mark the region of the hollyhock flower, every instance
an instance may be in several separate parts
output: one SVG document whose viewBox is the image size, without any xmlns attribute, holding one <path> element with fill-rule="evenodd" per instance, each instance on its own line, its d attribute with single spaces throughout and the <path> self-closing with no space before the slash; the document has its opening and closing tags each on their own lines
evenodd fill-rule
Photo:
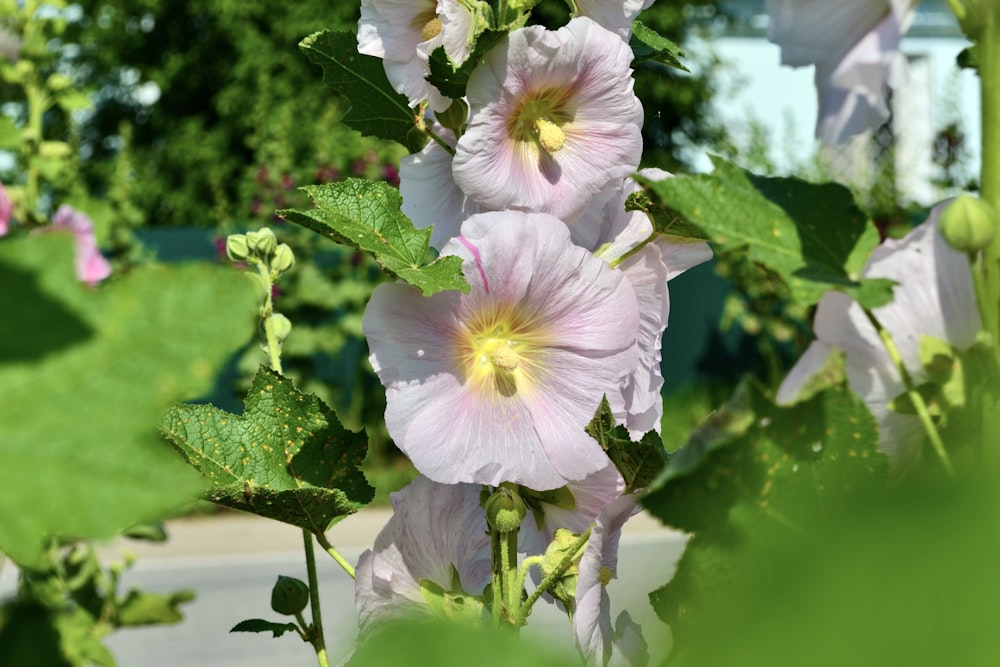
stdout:
<svg viewBox="0 0 1000 667">
<path fill-rule="evenodd" d="M 605 28 L 617 34 L 626 41 L 630 38 L 632 23 L 641 11 L 653 4 L 653 0 L 620 0 L 616 1 L 602 0 L 573 0 L 576 6 L 576 15 L 590 17 Z"/>
<path fill-rule="evenodd" d="M 92 286 L 108 277 L 111 272 L 111 266 L 101 253 L 98 247 L 92 221 L 84 214 L 63 203 L 53 216 L 52 227 L 56 229 L 67 229 L 73 233 L 75 242 L 75 264 L 77 277 L 80 281 Z"/>
<path fill-rule="evenodd" d="M 453 168 L 454 177 L 460 188 L 476 203 L 490 210 L 511 209 L 549 213 L 569 223 L 582 213 L 590 198 L 635 170 L 641 154 L 642 106 L 634 93 L 630 65 L 633 53 L 622 39 L 586 17 L 578 17 L 556 32 L 532 25 L 512 32 L 493 48 L 470 77 L 467 88 L 470 113 L 468 127 L 456 146 Z"/>
<path fill-rule="evenodd" d="M 412 105 L 428 99 L 430 108 L 436 111 L 444 111 L 452 103 L 424 78 L 430 73 L 428 58 L 435 48 L 442 45 L 455 64 L 461 64 L 469 55 L 468 42 L 473 19 L 468 7 L 459 0 L 362 0 L 358 34 L 358 53 L 382 58 L 387 77 L 397 91 L 406 96 Z"/>
<path fill-rule="evenodd" d="M 370 362 L 387 390 L 386 424 L 390 435 L 422 474 L 442 483 L 470 482 L 494 486 L 506 480 L 540 491 L 554 489 L 598 471 L 608 463 L 603 449 L 584 431 L 605 393 L 619 385 L 637 362 L 636 339 L 639 317 L 635 296 L 623 275 L 570 242 L 568 228 L 553 216 L 509 211 L 477 214 L 464 222 L 461 235 L 444 246 L 442 254 L 460 256 L 471 293 L 443 292 L 424 299 L 414 287 L 402 284 L 380 284 L 369 301 L 363 324 L 371 352 Z"/>
<path fill-rule="evenodd" d="M 819 107 L 816 136 L 826 144 L 838 144 L 863 131 L 876 128 L 890 116 L 883 93 L 886 86 L 897 87 L 906 82 L 906 59 L 899 51 L 900 41 L 913 17 L 915 3 L 910 0 L 849 0 L 838 2 L 823 0 L 767 0 L 767 9 L 770 19 L 768 38 L 782 47 L 782 63 L 796 67 L 814 65 Z"/>
<path fill-rule="evenodd" d="M 421 151 L 404 157 L 400 160 L 400 191 L 403 199 L 402 210 L 412 221 L 417 228 L 424 228 L 433 225 L 430 245 L 439 250 L 451 239 L 459 234 L 461 222 L 475 213 L 483 212 L 483 208 L 474 203 L 455 183 L 452 173 L 452 155 L 435 141 L 429 141 Z M 437 126 L 434 132 L 450 145 L 454 146 L 454 137 L 451 131 Z"/>
<path fill-rule="evenodd" d="M 897 282 L 893 302 L 873 310 L 877 319 L 890 334 L 913 381 L 918 385 L 928 379 L 919 355 L 921 335 L 925 335 L 945 341 L 961 351 L 972 345 L 981 326 L 968 257 L 945 243 L 936 222 L 947 202 L 935 206 L 926 222 L 916 227 L 901 240 L 888 240 L 874 250 L 861 275 L 867 277 L 887 278 Z M 847 383 L 864 401 L 877 421 L 879 430 L 879 450 L 887 455 L 892 466 L 898 470 L 905 469 L 919 458 L 925 436 L 917 416 L 898 413 L 890 409 L 891 402 L 906 391 L 906 387 L 875 329 L 857 303 L 841 292 L 829 292 L 819 301 L 814 321 L 816 338 L 779 388 L 777 400 L 780 404 L 793 402 L 809 380 L 821 370 L 833 348 L 844 352 Z"/>
<path fill-rule="evenodd" d="M 640 511 L 636 494 L 621 496 L 603 510 L 597 520 L 580 561 L 576 597 L 576 607 L 572 622 L 576 645 L 589 665 L 647 665 L 649 657 L 646 645 L 638 628 L 626 611 L 621 613 L 612 628 L 609 597 L 606 588 L 611 579 L 617 577 L 618 547 L 624 522 Z"/>
<path fill-rule="evenodd" d="M 653 228 L 648 216 L 640 211 L 625 212 L 626 197 L 642 188 L 633 180 L 629 179 L 608 197 L 596 200 L 571 228 L 571 235 L 575 243 L 596 253 L 607 262 L 618 265 L 634 289 L 640 306 L 639 363 L 623 384 L 613 392 L 608 392 L 608 400 L 616 419 L 628 429 L 632 438 L 638 440 L 644 433 L 661 428 L 662 406 L 661 339 L 668 322 L 669 310 L 668 282 L 688 269 L 711 259 L 713 253 L 707 243 L 660 235 L 636 252 L 626 257 L 632 250 L 650 238 Z M 658 180 L 671 175 L 659 169 L 646 169 L 639 172 L 645 177 Z"/>
<path fill-rule="evenodd" d="M 521 525 L 519 536 L 519 550 L 530 555 L 544 554 L 558 528 L 564 528 L 576 534 L 582 533 L 590 527 L 604 508 L 620 497 L 625 492 L 625 481 L 615 466 L 609 459 L 603 468 L 579 481 L 568 483 L 565 488 L 553 492 L 533 493 L 529 491 L 521 493 L 530 511 Z"/>
<path fill-rule="evenodd" d="M 2 183 L 0 183 L 0 236 L 7 235 L 9 228 L 9 224 L 12 212 L 12 203 L 4 188 Z"/>
<path fill-rule="evenodd" d="M 491 579 L 491 542 L 484 512 L 479 503 L 480 487 L 472 484 L 443 485 L 419 476 L 405 488 L 391 495 L 393 515 L 377 537 L 373 549 L 365 551 L 361 556 L 356 570 L 355 597 L 362 636 L 383 620 L 415 615 L 420 616 L 442 613 L 448 618 L 461 617 L 478 619 L 482 612 L 481 604 L 471 596 L 479 596 Z"/>
</svg>

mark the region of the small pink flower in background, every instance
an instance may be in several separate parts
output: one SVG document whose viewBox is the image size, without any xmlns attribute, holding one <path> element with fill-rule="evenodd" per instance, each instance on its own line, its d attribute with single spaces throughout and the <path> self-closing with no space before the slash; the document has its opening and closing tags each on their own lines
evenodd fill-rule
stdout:
<svg viewBox="0 0 1000 667">
<path fill-rule="evenodd" d="M 767 0 L 767 11 L 771 19 L 767 37 L 781 47 L 782 64 L 796 67 L 814 65 L 819 107 L 816 136 L 827 144 L 840 144 L 857 134 L 876 128 L 889 117 L 884 92 L 885 86 L 898 87 L 906 82 L 906 59 L 899 51 L 900 40 L 913 18 L 915 2 L 908 0 Z"/>
<path fill-rule="evenodd" d="M 358 34 L 358 53 L 382 58 L 387 77 L 397 91 L 406 96 L 413 107 L 425 99 L 433 111 L 444 111 L 452 101 L 441 95 L 439 91 L 424 78 L 430 73 L 428 58 L 435 48 L 443 46 L 450 57 L 460 64 L 470 55 L 467 44 L 472 18 L 469 9 L 459 0 L 362 0 Z"/>
<path fill-rule="evenodd" d="M 452 172 L 452 155 L 435 141 L 430 141 L 420 152 L 407 155 L 400 160 L 400 191 L 403 199 L 402 210 L 412 221 L 417 228 L 425 228 L 434 225 L 429 245 L 439 250 L 450 240 L 458 235 L 462 221 L 474 214 L 484 210 L 469 198 L 456 184 Z M 450 145 L 454 145 L 454 136 L 451 131 L 435 125 L 434 132 Z"/>
<path fill-rule="evenodd" d="M 635 170 L 641 157 L 643 110 L 633 91 L 630 48 L 622 39 L 586 17 L 578 17 L 555 32 L 536 25 L 513 31 L 492 49 L 470 77 L 467 90 L 470 111 L 468 129 L 457 143 L 453 166 L 455 182 L 477 204 L 489 210 L 511 209 L 548 213 L 570 223 L 583 212 L 590 198 Z"/>
<path fill-rule="evenodd" d="M 669 311 L 668 282 L 688 269 L 711 259 L 713 254 L 707 243 L 660 235 L 632 255 L 621 259 L 653 235 L 653 227 L 647 215 L 641 211 L 625 212 L 626 197 L 642 188 L 633 180 L 628 178 L 619 188 L 595 199 L 585 213 L 570 228 L 573 241 L 610 263 L 620 262 L 618 268 L 633 287 L 640 307 L 639 362 L 636 368 L 616 390 L 608 392 L 608 400 L 616 419 L 628 429 L 632 438 L 638 440 L 645 432 L 661 430 L 662 406 L 661 340 L 668 323 Z M 671 175 L 659 169 L 646 169 L 639 172 L 645 177 L 658 180 Z"/>
<path fill-rule="evenodd" d="M 583 478 L 607 466 L 607 456 L 597 442 L 584 432 L 604 394 L 618 386 L 637 362 L 636 337 L 640 318 L 634 293 L 622 274 L 585 250 L 571 245 L 567 226 L 553 216 L 506 211 L 477 214 L 464 222 L 461 235 L 444 246 L 442 254 L 461 256 L 471 293 L 443 292 L 424 299 L 416 288 L 402 284 L 383 284 L 376 289 L 365 312 L 363 326 L 371 351 L 371 363 L 387 391 L 386 424 L 390 435 L 421 473 L 441 483 L 468 482 L 495 485 L 507 480 L 543 492 Z"/>
<path fill-rule="evenodd" d="M 631 35 L 632 23 L 641 11 L 653 4 L 653 0 L 574 0 L 577 10 L 576 15 L 589 17 L 608 30 L 614 32 L 627 41 Z"/>
<path fill-rule="evenodd" d="M 63 203 L 52 218 L 52 229 L 67 229 L 73 233 L 75 242 L 75 263 L 77 279 L 92 286 L 108 277 L 111 272 L 111 266 L 101 253 L 98 247 L 92 221 L 84 214 Z"/>
<path fill-rule="evenodd" d="M 896 280 L 893 303 L 874 309 L 875 316 L 891 335 L 914 382 L 919 385 L 928 378 L 919 356 L 921 334 L 945 341 L 961 351 L 972 345 L 981 326 L 968 257 L 948 246 L 938 230 L 937 220 L 948 201 L 935 207 L 927 220 L 899 240 L 888 240 L 876 248 L 862 272 L 864 277 Z M 906 391 L 905 385 L 876 331 L 858 304 L 842 292 L 829 292 L 819 301 L 814 320 L 814 330 L 817 337 L 792 369 L 780 388 L 777 397 L 779 403 L 792 402 L 811 378 L 822 369 L 834 348 L 843 351 L 848 384 L 864 401 L 877 421 L 879 430 L 879 450 L 887 455 L 894 469 L 901 471 L 919 459 L 925 436 L 918 416 L 896 413 L 890 407 L 891 402 Z"/>
<path fill-rule="evenodd" d="M 6 235 L 9 231 L 9 227 L 12 211 L 12 203 L 2 183 L 0 183 L 0 236 Z"/>
<path fill-rule="evenodd" d="M 421 582 L 433 582 L 451 596 L 480 595 L 491 579 L 491 542 L 484 512 L 479 503 L 481 487 L 473 484 L 442 485 L 420 476 L 405 488 L 391 495 L 394 513 L 376 539 L 373 549 L 362 553 L 356 570 L 355 597 L 361 635 L 365 634 L 380 621 L 401 617 L 432 615 L 432 610 L 422 592 Z M 474 615 L 475 609 L 470 600 L 467 606 Z"/>
<path fill-rule="evenodd" d="M 649 660 L 648 649 L 639 627 L 627 612 L 621 612 L 612 628 L 610 600 L 605 586 L 617 576 L 618 548 L 623 526 L 627 520 L 640 511 L 637 495 L 630 494 L 621 497 L 604 508 L 597 520 L 580 561 L 576 592 L 576 606 L 572 621 L 575 643 L 589 666 L 645 666 Z"/>
</svg>

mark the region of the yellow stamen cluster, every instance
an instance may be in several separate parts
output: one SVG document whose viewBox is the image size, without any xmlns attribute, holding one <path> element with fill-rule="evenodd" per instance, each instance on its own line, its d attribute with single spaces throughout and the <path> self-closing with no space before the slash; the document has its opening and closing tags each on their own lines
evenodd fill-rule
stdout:
<svg viewBox="0 0 1000 667">
<path fill-rule="evenodd" d="M 548 153 L 552 154 L 562 149 L 567 139 L 563 127 L 571 119 L 565 108 L 565 93 L 554 89 L 542 91 L 532 95 L 520 105 L 509 124 L 510 135 L 516 140 L 524 142 L 535 142 Z"/>
<path fill-rule="evenodd" d="M 533 376 L 539 371 L 544 355 L 540 350 L 550 344 L 540 324 L 524 318 L 514 308 L 488 308 L 472 321 L 459 344 L 459 358 L 468 380 L 489 395 L 499 395 L 508 398 L 531 389 Z"/>
<path fill-rule="evenodd" d="M 435 16 L 424 24 L 421 30 L 421 41 L 428 41 L 440 35 L 442 28 L 442 24 L 439 18 Z"/>
</svg>

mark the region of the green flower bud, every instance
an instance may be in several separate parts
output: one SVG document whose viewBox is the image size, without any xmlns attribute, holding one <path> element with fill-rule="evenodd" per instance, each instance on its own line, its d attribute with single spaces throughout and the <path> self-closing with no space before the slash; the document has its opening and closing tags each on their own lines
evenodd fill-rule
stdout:
<svg viewBox="0 0 1000 667">
<path fill-rule="evenodd" d="M 271 608 L 277 613 L 290 616 L 302 612 L 309 603 L 309 588 L 307 584 L 296 578 L 279 575 L 271 594 Z"/>
<path fill-rule="evenodd" d="M 991 243 L 996 233 L 996 220 L 993 210 L 986 201 L 964 194 L 956 198 L 942 213 L 938 222 L 941 233 L 950 246 L 962 252 L 977 252 Z"/>
<path fill-rule="evenodd" d="M 489 497 L 486 501 L 484 507 L 488 524 L 492 530 L 502 533 L 510 533 L 518 530 L 527 512 L 527 507 L 517 490 L 516 486 L 503 482 Z"/>
<path fill-rule="evenodd" d="M 292 268 L 295 263 L 295 257 L 290 247 L 284 243 L 280 243 L 275 250 L 274 256 L 271 262 L 271 270 L 276 274 L 282 273 Z"/>
<path fill-rule="evenodd" d="M 265 227 L 256 232 L 248 232 L 246 236 L 248 245 L 251 251 L 259 258 L 265 260 L 269 259 L 275 251 L 277 246 L 277 240 L 274 234 L 270 229 Z"/>
<path fill-rule="evenodd" d="M 72 80 L 64 74 L 54 73 L 47 78 L 47 87 L 54 92 L 59 92 L 72 86 Z"/>
<path fill-rule="evenodd" d="M 247 261 L 250 251 L 246 235 L 240 234 L 232 234 L 227 237 L 226 242 L 226 252 L 229 259 L 234 262 L 240 262 Z"/>
<path fill-rule="evenodd" d="M 273 333 L 279 345 L 283 343 L 286 340 L 292 329 L 292 322 L 286 317 L 278 312 L 271 315 L 270 320 Z"/>
<path fill-rule="evenodd" d="M 456 136 L 460 136 L 464 131 L 468 118 L 468 106 L 463 99 L 453 100 L 451 105 L 444 111 L 435 113 L 437 120 L 445 127 L 455 132 Z"/>
</svg>

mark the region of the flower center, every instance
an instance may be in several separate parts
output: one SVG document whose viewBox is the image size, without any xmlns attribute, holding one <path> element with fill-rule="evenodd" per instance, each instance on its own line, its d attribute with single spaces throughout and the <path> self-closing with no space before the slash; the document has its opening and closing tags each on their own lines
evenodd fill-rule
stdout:
<svg viewBox="0 0 1000 667">
<path fill-rule="evenodd" d="M 440 19 L 435 16 L 426 22 L 421 29 L 421 41 L 423 42 L 428 41 L 438 36 L 442 30 L 442 25 Z"/>
<path fill-rule="evenodd" d="M 563 108 L 562 93 L 556 90 L 548 90 L 534 95 L 529 99 L 522 103 L 515 114 L 509 129 L 512 137 L 517 140 L 525 142 L 536 142 L 542 149 L 551 154 L 560 150 L 564 145 L 566 136 L 562 126 L 569 121 L 569 117 Z"/>
<path fill-rule="evenodd" d="M 488 339 L 482 346 L 482 353 L 493 367 L 495 372 L 503 372 L 510 373 L 516 370 L 518 366 L 519 356 L 509 341 L 504 339 Z"/>
</svg>

